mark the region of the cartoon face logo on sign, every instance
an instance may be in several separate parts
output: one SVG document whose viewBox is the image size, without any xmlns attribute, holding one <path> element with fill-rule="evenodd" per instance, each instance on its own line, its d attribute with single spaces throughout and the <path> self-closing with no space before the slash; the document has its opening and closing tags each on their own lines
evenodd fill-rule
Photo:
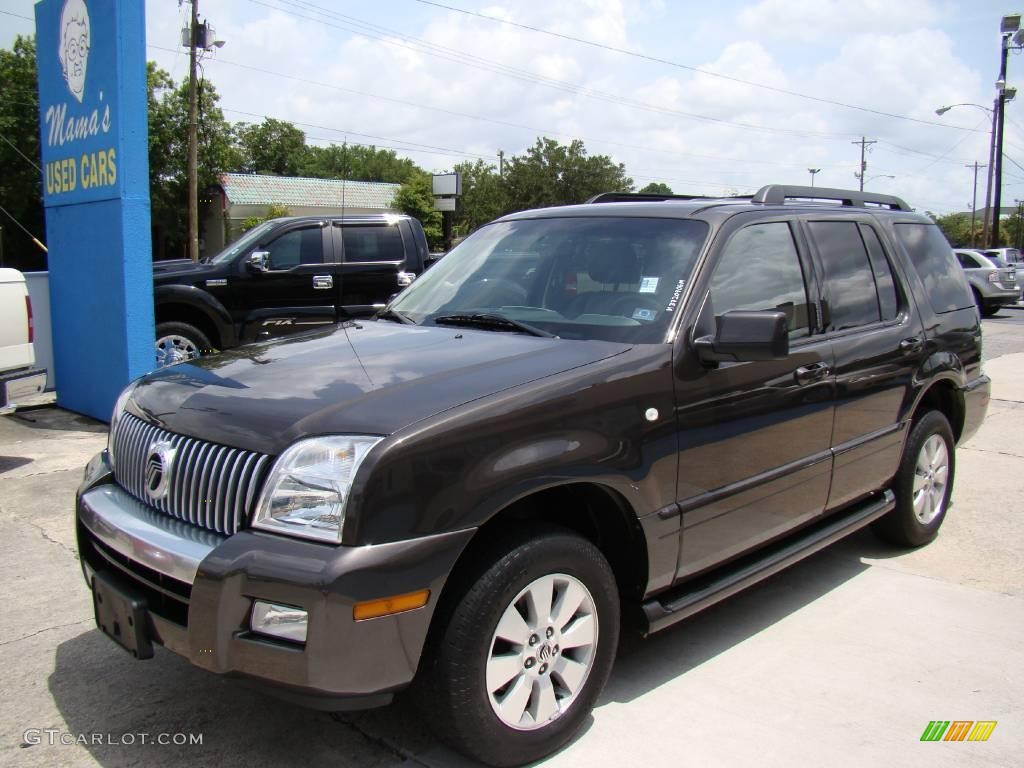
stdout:
<svg viewBox="0 0 1024 768">
<path fill-rule="evenodd" d="M 90 36 L 90 21 L 88 11 L 84 0 L 65 0 L 60 19 L 60 33 L 58 55 L 64 77 L 70 92 L 81 104 L 83 100 L 88 57 L 91 43 Z"/>
</svg>

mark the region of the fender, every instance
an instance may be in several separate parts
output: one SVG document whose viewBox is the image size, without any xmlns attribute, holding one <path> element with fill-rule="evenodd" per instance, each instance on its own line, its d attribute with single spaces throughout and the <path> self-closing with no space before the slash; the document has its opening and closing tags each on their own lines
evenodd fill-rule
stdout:
<svg viewBox="0 0 1024 768">
<path fill-rule="evenodd" d="M 174 284 L 154 287 L 154 303 L 156 307 L 169 304 L 184 304 L 201 312 L 216 327 L 221 340 L 221 348 L 229 348 L 237 345 L 237 334 L 233 320 L 227 308 L 209 293 L 195 286 Z"/>
</svg>

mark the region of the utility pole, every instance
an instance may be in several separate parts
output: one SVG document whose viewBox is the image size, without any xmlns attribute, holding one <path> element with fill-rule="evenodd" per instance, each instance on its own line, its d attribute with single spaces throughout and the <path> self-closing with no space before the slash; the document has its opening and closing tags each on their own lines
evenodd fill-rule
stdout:
<svg viewBox="0 0 1024 768">
<path fill-rule="evenodd" d="M 997 126 L 994 173 L 993 212 L 993 219 L 990 248 L 999 248 L 999 224 L 1001 201 L 1004 118 L 1006 99 L 1006 75 L 1009 44 L 1009 35 L 1003 33 L 1001 40 L 1000 72 L 997 82 L 998 95 L 996 100 L 997 108 Z"/>
<path fill-rule="evenodd" d="M 189 43 L 190 72 L 189 77 L 189 101 L 188 154 L 188 257 L 194 261 L 199 261 L 198 227 L 198 213 L 197 106 L 197 45 L 198 23 L 198 0 L 191 0 L 191 15 Z"/>
<path fill-rule="evenodd" d="M 854 174 L 859 180 L 859 187 L 860 191 L 863 191 L 867 165 L 865 155 L 867 146 L 878 142 L 875 140 L 868 140 L 863 135 L 861 139 L 862 140 L 850 142 L 853 144 L 859 144 L 861 148 L 860 157 L 860 172 Z"/>
<path fill-rule="evenodd" d="M 1024 226 L 1022 226 L 1022 219 L 1024 219 L 1024 201 L 1020 200 L 1016 201 L 1018 207 L 1017 214 L 1017 237 L 1016 239 L 1018 251 L 1022 249 L 1024 242 Z"/>
<path fill-rule="evenodd" d="M 815 185 L 815 175 L 822 170 L 819 168 L 807 168 L 810 175 L 811 185 L 812 189 Z"/>
<path fill-rule="evenodd" d="M 499 164 L 499 177 L 503 178 L 504 162 L 504 154 L 505 154 L 503 150 L 499 150 L 497 154 L 498 154 Z"/>
<path fill-rule="evenodd" d="M 975 231 L 975 223 L 977 196 L 978 169 L 987 167 L 975 161 L 972 165 L 966 165 L 967 168 L 973 168 L 973 191 L 971 211 L 971 247 L 975 247 L 976 236 Z"/>
<path fill-rule="evenodd" d="M 988 247 L 991 221 L 991 206 L 994 177 L 996 141 L 999 105 L 998 95 L 993 104 L 991 133 L 989 157 L 983 227 L 983 236 L 982 241 L 983 247 Z"/>
</svg>

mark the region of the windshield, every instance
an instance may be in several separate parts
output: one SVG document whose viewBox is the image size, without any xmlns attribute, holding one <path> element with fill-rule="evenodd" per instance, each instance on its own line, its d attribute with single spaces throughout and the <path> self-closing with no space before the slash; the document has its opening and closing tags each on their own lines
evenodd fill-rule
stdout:
<svg viewBox="0 0 1024 768">
<path fill-rule="evenodd" d="M 654 343 L 663 341 L 673 312 L 709 229 L 704 222 L 689 220 L 611 217 L 528 219 L 490 224 L 473 234 L 416 281 L 390 307 L 418 324 L 444 324 L 448 315 L 495 314 L 567 339 L 595 339 L 633 343 Z"/>
<path fill-rule="evenodd" d="M 262 237 L 274 229 L 279 223 L 272 221 L 261 224 L 245 233 L 240 239 L 228 245 L 225 249 L 215 256 L 210 259 L 210 263 L 221 263 L 229 261 L 242 252 L 251 248 L 260 242 Z"/>
</svg>

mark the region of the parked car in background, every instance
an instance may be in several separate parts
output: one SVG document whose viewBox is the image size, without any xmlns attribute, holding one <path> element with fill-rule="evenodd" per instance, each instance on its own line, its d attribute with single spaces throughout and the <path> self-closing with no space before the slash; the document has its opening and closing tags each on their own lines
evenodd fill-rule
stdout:
<svg viewBox="0 0 1024 768">
<path fill-rule="evenodd" d="M 987 317 L 994 315 L 1002 306 L 1011 306 L 1017 304 L 1021 297 L 1021 290 L 1017 280 L 1017 265 L 1008 264 L 994 251 L 980 251 L 969 249 L 955 249 L 954 252 L 971 287 L 975 302 L 981 315 Z"/>
<path fill-rule="evenodd" d="M 983 255 L 990 256 L 994 256 L 1000 259 L 1007 264 L 1020 264 L 1024 259 L 1019 249 L 1006 247 L 1008 248 L 984 249 L 970 249 L 973 250 L 979 250 Z"/>
<path fill-rule="evenodd" d="M 164 367 L 215 351 L 332 324 L 340 320 L 371 315 L 423 271 L 429 257 L 426 238 L 419 220 L 405 215 L 376 214 L 340 217 L 290 217 L 271 220 L 257 226 L 217 255 L 198 263 L 186 259 L 154 263 L 154 288 L 157 366 Z"/>
<path fill-rule="evenodd" d="M 0 413 L 11 413 L 22 398 L 41 394 L 46 384 L 46 371 L 35 367 L 34 330 L 31 304 L 24 276 L 18 270 L 0 267 Z"/>
</svg>

